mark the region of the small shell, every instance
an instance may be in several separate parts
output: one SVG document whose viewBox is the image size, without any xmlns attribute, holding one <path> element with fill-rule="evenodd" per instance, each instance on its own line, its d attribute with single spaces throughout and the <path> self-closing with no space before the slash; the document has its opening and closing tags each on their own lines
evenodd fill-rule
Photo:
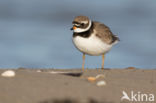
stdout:
<svg viewBox="0 0 156 103">
<path fill-rule="evenodd" d="M 88 77 L 88 79 L 87 77 L 88 81 L 93 82 L 97 79 L 94 77 Z"/>
<path fill-rule="evenodd" d="M 43 72 L 41 70 L 37 70 L 37 72 Z"/>
<path fill-rule="evenodd" d="M 1 76 L 6 77 L 14 77 L 15 76 L 15 72 L 11 70 L 8 70 L 4 72 L 1 74 Z"/>
<path fill-rule="evenodd" d="M 95 77 L 96 79 L 101 78 L 105 78 L 105 75 L 101 74 L 99 74 Z"/>
<path fill-rule="evenodd" d="M 106 82 L 104 81 L 98 81 L 96 85 L 99 86 L 105 86 L 106 84 Z"/>
</svg>

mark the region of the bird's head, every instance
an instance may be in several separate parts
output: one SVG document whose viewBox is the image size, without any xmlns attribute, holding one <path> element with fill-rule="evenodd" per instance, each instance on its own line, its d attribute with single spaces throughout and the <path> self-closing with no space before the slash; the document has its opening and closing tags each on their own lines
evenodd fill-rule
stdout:
<svg viewBox="0 0 156 103">
<path fill-rule="evenodd" d="M 92 22 L 88 17 L 84 16 L 78 16 L 74 18 L 73 23 L 72 21 L 73 27 L 70 29 L 73 30 L 75 33 L 79 33 L 84 32 L 89 30 L 92 24 Z"/>
</svg>

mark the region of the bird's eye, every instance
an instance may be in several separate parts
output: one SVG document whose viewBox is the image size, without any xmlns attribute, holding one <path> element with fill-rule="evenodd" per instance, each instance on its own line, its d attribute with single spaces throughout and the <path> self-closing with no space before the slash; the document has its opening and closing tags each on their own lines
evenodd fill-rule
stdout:
<svg viewBox="0 0 156 103">
<path fill-rule="evenodd" d="M 84 26 L 86 24 L 82 23 L 81 22 L 81 26 Z"/>
</svg>

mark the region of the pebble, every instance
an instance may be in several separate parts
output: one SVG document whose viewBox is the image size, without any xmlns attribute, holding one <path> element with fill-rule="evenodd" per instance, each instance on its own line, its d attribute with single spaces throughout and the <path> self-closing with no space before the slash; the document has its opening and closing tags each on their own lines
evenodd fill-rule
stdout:
<svg viewBox="0 0 156 103">
<path fill-rule="evenodd" d="M 15 72 L 12 70 L 8 70 L 4 72 L 1 74 L 1 76 L 6 77 L 14 77 L 15 76 Z"/>
<path fill-rule="evenodd" d="M 94 77 L 88 77 L 88 79 L 87 77 L 88 81 L 93 82 L 97 79 Z"/>
<path fill-rule="evenodd" d="M 99 74 L 95 77 L 96 79 L 101 78 L 105 78 L 105 75 L 101 74 Z"/>
<path fill-rule="evenodd" d="M 106 82 L 104 81 L 98 81 L 96 85 L 99 86 L 105 86 L 106 84 Z"/>
<path fill-rule="evenodd" d="M 127 67 L 129 68 L 125 68 L 128 69 L 137 69 L 134 67 Z"/>
</svg>

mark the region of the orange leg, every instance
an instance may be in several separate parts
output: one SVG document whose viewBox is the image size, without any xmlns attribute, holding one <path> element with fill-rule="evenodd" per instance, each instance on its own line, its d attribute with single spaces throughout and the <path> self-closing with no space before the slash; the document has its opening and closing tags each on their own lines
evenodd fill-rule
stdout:
<svg viewBox="0 0 156 103">
<path fill-rule="evenodd" d="M 104 58 L 105 58 L 104 54 L 102 54 L 102 71 L 104 68 Z"/>
<path fill-rule="evenodd" d="M 85 59 L 85 53 L 83 53 L 83 60 L 82 67 L 82 71 L 84 71 Z"/>
</svg>

